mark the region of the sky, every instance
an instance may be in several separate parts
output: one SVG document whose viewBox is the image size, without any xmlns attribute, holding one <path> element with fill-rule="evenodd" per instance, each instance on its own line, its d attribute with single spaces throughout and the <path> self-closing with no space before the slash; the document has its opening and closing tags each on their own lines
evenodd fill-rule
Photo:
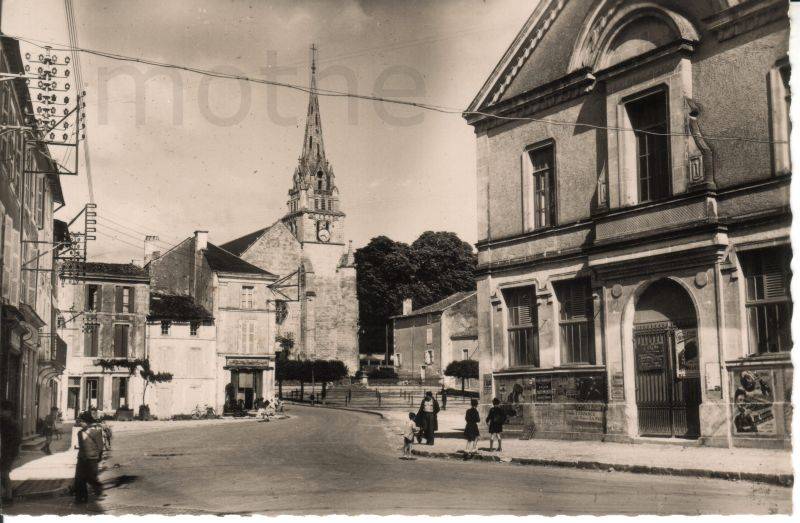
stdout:
<svg viewBox="0 0 800 523">
<path fill-rule="evenodd" d="M 145 234 L 158 235 L 164 249 L 200 229 L 209 231 L 210 241 L 220 244 L 274 222 L 286 213 L 287 194 L 301 149 L 308 95 L 302 92 L 82 54 L 80 60 L 86 91 L 86 117 L 92 184 L 99 217 L 97 240 L 88 248 L 90 259 L 124 262 L 141 259 Z M 535 6 L 537 0 L 379 0 L 295 1 L 215 0 L 177 1 L 79 0 L 74 2 L 78 42 L 84 48 L 208 70 L 309 85 L 309 44 L 318 46 L 318 87 L 465 109 Z M 345 218 L 345 235 L 358 248 L 379 234 L 408 243 L 427 230 L 453 231 L 470 244 L 476 241 L 475 137 L 461 116 L 338 97 L 320 97 L 324 144 L 335 174 Z M 62 44 L 69 42 L 62 0 L 4 0 L 1 30 L 6 34 Z M 89 199 L 85 160 L 81 154 L 78 177 L 61 176 L 68 205 L 55 216 L 69 221 Z M 66 148 L 52 148 L 56 159 L 70 161 Z M 22 48 L 38 54 L 42 49 L 26 44 Z"/>
</svg>

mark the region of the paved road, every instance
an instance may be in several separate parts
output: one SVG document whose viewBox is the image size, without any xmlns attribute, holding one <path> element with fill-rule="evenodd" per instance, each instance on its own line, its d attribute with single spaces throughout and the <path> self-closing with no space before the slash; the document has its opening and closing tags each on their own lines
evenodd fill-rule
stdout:
<svg viewBox="0 0 800 523">
<path fill-rule="evenodd" d="M 120 484 L 107 490 L 107 497 L 86 507 L 89 512 L 113 514 L 180 513 L 349 514 L 585 514 L 687 514 L 788 513 L 791 509 L 791 489 L 751 483 L 474 462 L 421 459 L 414 461 L 398 460 L 399 437 L 389 433 L 384 422 L 369 414 L 294 406 L 291 419 L 278 422 L 223 424 L 197 428 L 178 428 L 154 432 L 118 434 L 105 479 Z M 79 510 L 65 497 L 56 500 L 18 503 L 8 513 L 69 513 Z"/>
</svg>

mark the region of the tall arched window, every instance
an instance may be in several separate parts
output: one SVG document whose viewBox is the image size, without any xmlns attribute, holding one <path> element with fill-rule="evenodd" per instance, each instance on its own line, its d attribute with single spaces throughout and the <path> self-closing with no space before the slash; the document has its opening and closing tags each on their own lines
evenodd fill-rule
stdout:
<svg viewBox="0 0 800 523">
<path fill-rule="evenodd" d="M 317 189 L 319 190 L 323 190 L 324 186 L 324 179 L 322 171 L 317 172 Z"/>
</svg>

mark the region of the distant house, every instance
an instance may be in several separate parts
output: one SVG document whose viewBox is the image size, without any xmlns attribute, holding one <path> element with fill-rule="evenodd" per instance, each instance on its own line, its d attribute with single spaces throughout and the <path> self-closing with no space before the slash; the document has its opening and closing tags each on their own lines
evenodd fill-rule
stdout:
<svg viewBox="0 0 800 523">
<path fill-rule="evenodd" d="M 440 301 L 413 311 L 411 299 L 405 299 L 403 305 L 403 314 L 391 318 L 393 323 L 393 358 L 396 371 L 401 379 L 419 379 L 427 382 L 444 378 L 443 371 L 451 361 L 470 358 L 477 359 L 477 300 L 475 290 L 456 293 Z M 448 386 L 456 384 L 450 377 L 442 382 Z"/>
<path fill-rule="evenodd" d="M 150 303 L 150 312 L 147 318 L 147 329 L 148 347 L 151 364 L 156 371 L 172 373 L 173 378 L 171 382 L 157 384 L 148 396 L 152 408 L 151 412 L 161 419 L 168 418 L 176 414 L 189 414 L 198 406 L 203 410 L 205 406 L 216 407 L 216 330 L 212 314 L 189 296 L 152 293 Z"/>
</svg>

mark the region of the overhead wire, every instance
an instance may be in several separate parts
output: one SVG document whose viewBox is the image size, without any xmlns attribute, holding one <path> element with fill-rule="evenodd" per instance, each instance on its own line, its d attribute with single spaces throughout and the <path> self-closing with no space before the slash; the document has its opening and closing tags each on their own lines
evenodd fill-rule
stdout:
<svg viewBox="0 0 800 523">
<path fill-rule="evenodd" d="M 180 70 L 211 77 L 248 82 L 285 88 L 320 96 L 349 98 L 412 107 L 445 114 L 456 114 L 464 116 L 480 116 L 507 121 L 522 121 L 543 123 L 551 125 L 593 129 L 617 132 L 631 132 L 655 136 L 666 136 L 689 137 L 694 136 L 687 132 L 661 132 L 614 126 L 523 116 L 509 116 L 483 111 L 473 111 L 445 106 L 343 91 L 319 88 L 243 75 L 226 73 L 125 55 L 17 36 L 9 36 L 39 47 L 44 47 L 37 42 L 44 42 L 52 46 L 60 46 L 56 50 L 88 54 L 115 60 Z M 703 135 L 703 140 L 720 141 L 731 141 L 770 144 L 787 143 L 787 141 L 754 138 L 741 136 Z"/>
</svg>

